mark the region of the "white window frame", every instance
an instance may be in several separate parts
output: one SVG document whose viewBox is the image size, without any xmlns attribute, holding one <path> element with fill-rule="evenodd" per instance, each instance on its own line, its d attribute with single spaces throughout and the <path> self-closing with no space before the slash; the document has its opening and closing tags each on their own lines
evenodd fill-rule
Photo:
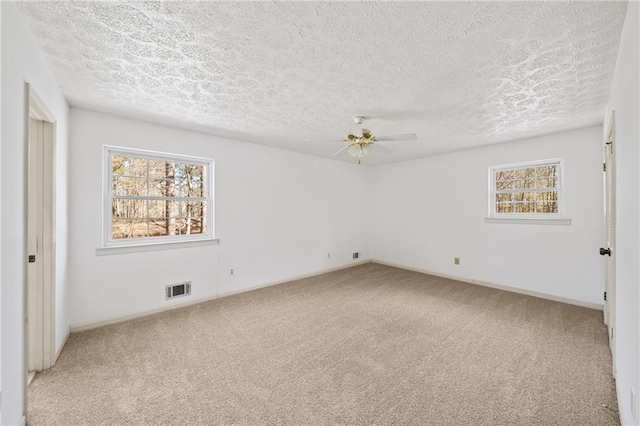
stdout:
<svg viewBox="0 0 640 426">
<path fill-rule="evenodd" d="M 493 166 L 489 167 L 489 210 L 488 214 L 489 219 L 537 220 L 541 221 L 545 219 L 555 220 L 564 218 L 564 162 L 563 158 L 548 159 L 517 163 Z M 558 194 L 558 213 L 502 213 L 496 212 L 496 181 L 495 179 L 497 172 L 504 170 L 510 170 L 544 166 L 559 165 L 559 172 L 555 189 Z M 548 190 L 548 188 L 528 188 L 518 192 L 540 192 Z"/>
<path fill-rule="evenodd" d="M 213 159 L 169 153 L 159 152 L 106 145 L 103 146 L 103 248 L 134 247 L 139 247 L 179 243 L 186 243 L 202 241 L 217 241 L 214 236 L 215 232 L 214 212 L 215 208 L 214 189 L 214 175 L 215 171 Z M 201 165 L 206 168 L 205 196 L 201 197 L 207 203 L 206 224 L 206 231 L 201 234 L 149 237 L 113 239 L 112 234 L 113 219 L 112 212 L 112 201 L 113 195 L 112 190 L 113 176 L 112 157 L 115 155 L 129 156 L 153 160 L 179 162 L 185 162 L 191 164 Z M 157 197 L 162 200 L 166 197 Z"/>
</svg>

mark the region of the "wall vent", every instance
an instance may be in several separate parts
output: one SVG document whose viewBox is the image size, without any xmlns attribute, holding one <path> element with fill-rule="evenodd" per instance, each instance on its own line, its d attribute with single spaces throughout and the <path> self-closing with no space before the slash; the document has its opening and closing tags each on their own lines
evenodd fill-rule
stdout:
<svg viewBox="0 0 640 426">
<path fill-rule="evenodd" d="M 170 299 L 178 297 L 186 296 L 191 294 L 191 281 L 166 286 L 166 299 Z"/>
<path fill-rule="evenodd" d="M 355 252 L 354 254 L 353 252 L 353 259 L 358 259 L 360 254 L 359 252 Z"/>
</svg>

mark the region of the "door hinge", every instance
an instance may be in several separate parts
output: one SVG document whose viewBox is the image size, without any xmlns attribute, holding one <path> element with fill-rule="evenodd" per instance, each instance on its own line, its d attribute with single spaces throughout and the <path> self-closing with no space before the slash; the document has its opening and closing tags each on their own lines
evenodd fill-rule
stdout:
<svg viewBox="0 0 640 426">
<path fill-rule="evenodd" d="M 606 302 L 607 298 L 607 293 L 605 290 L 604 295 L 604 299 Z"/>
<path fill-rule="evenodd" d="M 606 163 L 603 163 L 603 171 L 606 172 Z"/>
</svg>

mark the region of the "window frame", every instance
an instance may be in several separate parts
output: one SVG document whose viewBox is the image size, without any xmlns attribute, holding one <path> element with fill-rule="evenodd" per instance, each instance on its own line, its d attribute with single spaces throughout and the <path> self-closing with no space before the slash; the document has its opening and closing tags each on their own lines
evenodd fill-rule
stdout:
<svg viewBox="0 0 640 426">
<path fill-rule="evenodd" d="M 185 243 L 203 241 L 215 241 L 215 211 L 214 184 L 215 163 L 213 159 L 194 156 L 106 145 L 103 145 L 103 194 L 102 225 L 103 229 L 102 248 L 149 246 L 162 244 Z M 205 233 L 199 234 L 114 239 L 112 239 L 113 223 L 112 203 L 113 197 L 113 172 L 112 159 L 114 155 L 119 155 L 158 161 L 182 162 L 197 165 L 202 165 L 205 169 L 205 193 L 202 198 L 206 203 L 206 224 Z"/>
<path fill-rule="evenodd" d="M 488 218 L 493 219 L 529 219 L 533 220 L 556 219 L 564 219 L 564 158 L 552 158 L 547 159 L 516 163 L 507 164 L 492 166 L 488 167 L 489 179 L 489 205 Z M 532 213 L 520 212 L 500 213 L 496 211 L 496 196 L 499 191 L 496 190 L 496 176 L 497 172 L 507 170 L 513 170 L 544 166 L 552 166 L 556 164 L 559 168 L 556 187 L 553 188 L 557 193 L 557 197 L 558 213 Z M 523 192 L 542 192 L 545 188 L 523 188 Z"/>
</svg>

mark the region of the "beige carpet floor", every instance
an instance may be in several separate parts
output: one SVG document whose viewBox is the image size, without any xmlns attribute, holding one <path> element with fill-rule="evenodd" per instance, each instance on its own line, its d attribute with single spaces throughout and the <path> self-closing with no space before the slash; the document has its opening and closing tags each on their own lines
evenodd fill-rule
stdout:
<svg viewBox="0 0 640 426">
<path fill-rule="evenodd" d="M 246 293 L 72 335 L 54 368 L 38 375 L 29 389 L 29 425 L 369 424 L 466 425 L 612 425 L 619 423 L 605 326 L 601 312 L 374 264 L 365 265 Z"/>
</svg>

